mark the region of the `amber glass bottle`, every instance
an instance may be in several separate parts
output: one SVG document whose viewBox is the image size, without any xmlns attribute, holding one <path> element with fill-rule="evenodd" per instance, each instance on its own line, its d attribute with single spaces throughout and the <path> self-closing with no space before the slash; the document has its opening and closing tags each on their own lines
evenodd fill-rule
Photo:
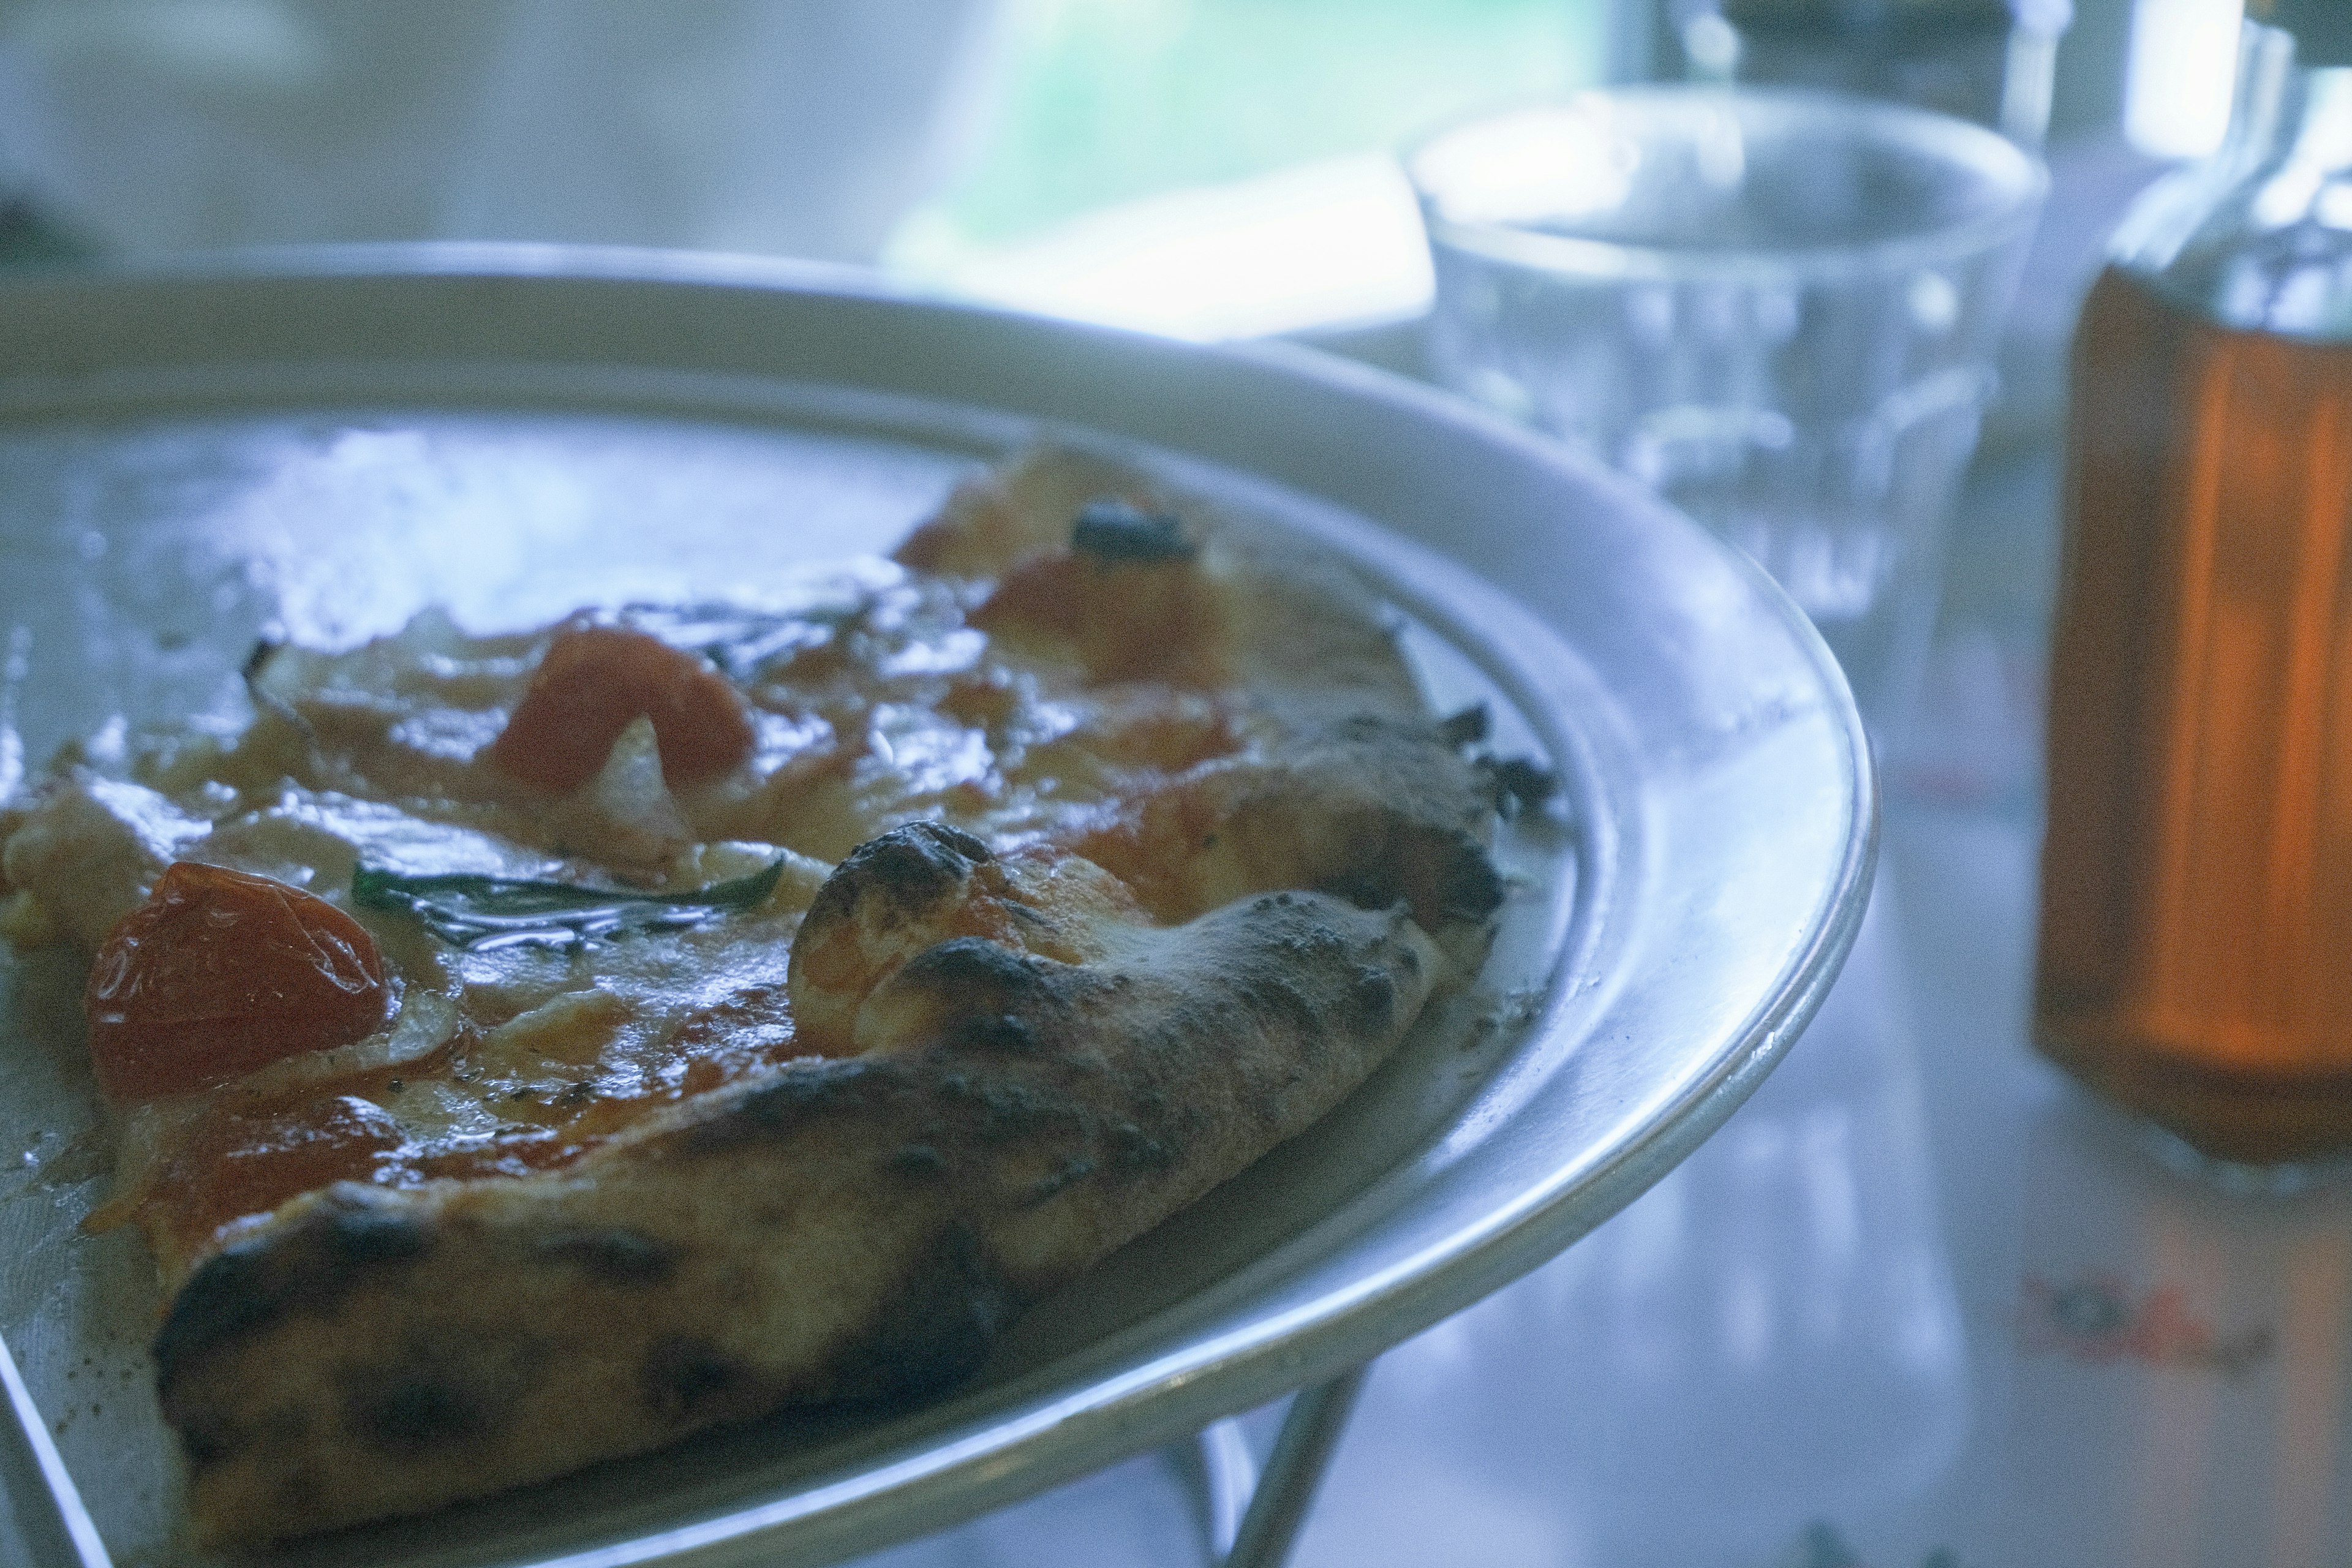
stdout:
<svg viewBox="0 0 2352 1568">
<path fill-rule="evenodd" d="M 2053 652 L 2047 815 L 2034 1025 L 2039 1047 L 2095 1089 L 2219 1161 L 2291 1166 L 2352 1156 L 2352 0 L 2255 0 L 2230 137 L 2214 158 L 2157 188 L 2133 210 L 2077 329 L 2066 492 L 2067 553 Z"/>
</svg>

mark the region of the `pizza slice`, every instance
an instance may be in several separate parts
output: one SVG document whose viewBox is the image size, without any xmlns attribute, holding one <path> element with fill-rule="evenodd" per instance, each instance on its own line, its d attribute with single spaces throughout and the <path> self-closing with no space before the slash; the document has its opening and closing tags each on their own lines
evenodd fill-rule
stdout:
<svg viewBox="0 0 2352 1568">
<path fill-rule="evenodd" d="M 914 1395 L 970 1375 L 1015 1314 L 1328 1111 L 1393 1049 L 1434 993 L 1475 973 L 1502 894 L 1487 837 L 1529 775 L 1465 755 L 1475 725 L 1428 720 L 1379 611 L 1344 577 L 1276 553 L 1141 475 L 1087 455 L 1047 451 L 974 479 L 886 563 L 856 563 L 782 608 L 637 608 L 507 637 L 472 637 L 429 614 L 397 637 L 342 653 L 265 648 L 250 668 L 254 719 L 234 736 L 152 736 L 118 769 L 71 755 L 0 816 L 0 930 L 90 949 L 91 1061 L 120 1149 L 115 1188 L 91 1225 L 138 1224 L 156 1253 L 167 1307 L 154 1349 L 163 1412 L 182 1436 L 198 1536 L 247 1542 L 435 1508 L 789 1405 Z"/>
</svg>

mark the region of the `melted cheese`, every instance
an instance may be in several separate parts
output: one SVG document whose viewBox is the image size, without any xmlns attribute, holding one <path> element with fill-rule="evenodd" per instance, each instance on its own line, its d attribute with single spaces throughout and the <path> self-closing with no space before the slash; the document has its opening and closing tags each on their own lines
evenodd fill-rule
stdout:
<svg viewBox="0 0 2352 1568">
<path fill-rule="evenodd" d="M 1068 637 L 1003 615 L 994 635 L 973 623 L 988 598 L 986 574 L 1029 558 L 1051 530 L 1025 523 L 987 547 L 959 535 L 954 510 L 926 530 L 955 576 L 864 562 L 808 594 L 802 611 L 765 615 L 726 606 L 622 612 L 616 619 L 709 658 L 747 703 L 755 742 L 743 766 L 687 792 L 666 787 L 651 722 L 629 725 L 596 777 L 551 800 L 499 772 L 485 757 L 556 632 L 475 638 L 430 611 L 396 636 L 341 654 L 276 649 L 255 673 L 256 719 L 233 741 L 150 747 L 154 762 L 131 780 L 74 772 L 36 788 L 5 846 L 5 882 L 39 907 L 17 911 L 12 930 L 54 926 L 94 946 L 175 857 L 270 875 L 347 905 L 354 866 L 689 890 L 780 861 L 785 869 L 767 904 L 686 930 L 635 932 L 568 946 L 452 947 L 401 915 L 359 910 L 395 973 L 402 1002 L 387 1029 L 355 1045 L 280 1062 L 236 1083 L 126 1112 L 117 1191 L 95 1223 L 141 1222 L 171 1274 L 290 1196 L 340 1179 L 396 1184 L 556 1168 L 666 1104 L 738 1080 L 808 1049 L 794 1030 L 786 974 L 795 930 L 832 863 L 894 825 L 939 819 L 1000 847 L 1072 842 L 1196 763 L 1262 753 L 1284 731 L 1273 708 L 1202 672 L 1267 668 L 1262 651 L 1224 645 L 1251 627 L 1319 628 L 1356 649 L 1315 675 L 1352 705 L 1411 709 L 1411 683 L 1360 605 L 1278 599 L 1221 557 L 1181 568 L 1142 602 L 1170 607 L 1164 626 L 1129 620 L 1137 572 L 1061 571 L 1076 591 L 1111 596 L 1079 607 Z M 1179 680 L 1125 679 L 1146 667 L 1183 671 Z"/>
</svg>

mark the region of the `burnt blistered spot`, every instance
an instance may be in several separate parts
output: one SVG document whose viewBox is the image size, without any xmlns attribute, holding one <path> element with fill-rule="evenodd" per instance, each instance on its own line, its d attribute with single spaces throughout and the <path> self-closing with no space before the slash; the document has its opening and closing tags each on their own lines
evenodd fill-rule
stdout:
<svg viewBox="0 0 2352 1568">
<path fill-rule="evenodd" d="M 1090 987 L 1100 982 L 1078 972 L 981 938 L 959 937 L 933 945 L 908 961 L 886 984 L 890 994 L 928 998 L 939 1040 L 951 1048 L 985 1054 L 1034 1055 L 1071 1008 L 1071 989 Z"/>
<path fill-rule="evenodd" d="M 329 1254 L 340 1261 L 355 1264 L 391 1262 L 415 1258 L 430 1247 L 432 1227 L 420 1217 L 363 1203 L 338 1204 L 331 1210 L 324 1224 L 324 1238 Z"/>
<path fill-rule="evenodd" d="M 1380 909 L 1387 907 L 1402 895 L 1397 879 L 1387 868 L 1356 867 L 1323 881 L 1317 889 L 1360 909 Z"/>
<path fill-rule="evenodd" d="M 1486 703 L 1480 702 L 1466 707 L 1441 721 L 1437 727 L 1438 737 L 1442 743 L 1455 750 L 1486 741 L 1490 731 L 1490 714 Z"/>
<path fill-rule="evenodd" d="M 985 1142 L 1009 1141 L 1054 1128 L 1073 1129 L 1083 1125 L 1084 1117 L 1079 1108 L 1068 1099 L 1018 1081 L 999 1081 L 982 1085 L 974 1097 L 983 1115 L 977 1131 Z"/>
<path fill-rule="evenodd" d="M 433 1447 L 473 1436 L 489 1426 L 489 1411 L 479 1392 L 467 1382 L 427 1373 L 396 1373 L 373 1369 L 354 1378 L 345 1394 L 345 1415 L 350 1426 L 367 1445 L 400 1458 L 414 1458 Z"/>
<path fill-rule="evenodd" d="M 1542 767 L 1524 757 L 1478 758 L 1479 768 L 1488 781 L 1496 811 L 1507 818 L 1542 808 L 1561 791 L 1561 779 L 1557 772 Z"/>
<path fill-rule="evenodd" d="M 1398 1003 L 1398 994 L 1394 981 L 1383 968 L 1367 965 L 1357 969 L 1350 986 L 1349 998 L 1359 1027 L 1368 1032 L 1385 1032 L 1393 1023 Z"/>
<path fill-rule="evenodd" d="M 540 1239 L 534 1249 L 544 1261 L 573 1266 L 597 1282 L 627 1287 L 651 1286 L 667 1280 L 675 1270 L 676 1258 L 672 1248 L 635 1230 L 615 1228 L 566 1233 Z"/>
<path fill-rule="evenodd" d="M 1239 987 L 1239 995 L 1251 1015 L 1277 1037 L 1289 1039 L 1301 1050 L 1312 1052 L 1319 1047 L 1323 1035 L 1321 1016 L 1314 998 L 1289 975 L 1268 965 L 1244 977 Z"/>
<path fill-rule="evenodd" d="M 947 1157 L 935 1146 L 925 1143 L 910 1143 L 901 1147 L 891 1155 L 888 1163 L 893 1170 L 910 1177 L 928 1179 L 944 1174 L 948 1166 Z"/>
<path fill-rule="evenodd" d="M 1408 978 L 1419 977 L 1422 970 L 1423 961 L 1420 950 L 1410 942 L 1399 942 L 1391 944 L 1392 951 L 1381 951 L 1381 959 L 1392 966 L 1398 973 Z"/>
<path fill-rule="evenodd" d="M 1084 1110 L 1071 1097 L 1015 1079 L 982 1074 L 948 1073 L 936 1081 L 940 1098 L 957 1106 L 954 1114 L 963 1131 L 983 1144 L 1015 1141 L 1049 1131 L 1083 1132 L 1087 1120 Z"/>
<path fill-rule="evenodd" d="M 1423 824 L 1356 822 L 1351 841 L 1362 847 L 1348 863 L 1318 885 L 1318 889 L 1365 910 L 1381 910 L 1405 901 L 1426 930 L 1452 921 L 1480 921 L 1498 908 L 1504 897 L 1502 882 L 1478 839 L 1467 832 Z"/>
<path fill-rule="evenodd" d="M 1024 1206 L 1040 1205 L 1066 1189 L 1095 1173 L 1097 1168 L 1096 1161 L 1086 1156 L 1073 1154 L 1061 1160 L 1051 1173 L 1032 1184 L 1023 1199 Z"/>
<path fill-rule="evenodd" d="M 644 1366 L 644 1386 L 647 1404 L 663 1419 L 674 1421 L 691 1417 L 707 1406 L 749 1388 L 753 1381 L 748 1370 L 709 1341 L 681 1336 L 661 1340 L 649 1350 Z"/>
<path fill-rule="evenodd" d="M 810 924 L 850 918 L 869 898 L 880 900 L 879 909 L 886 921 L 912 919 L 960 890 L 975 868 L 993 860 L 993 854 L 982 840 L 940 822 L 919 821 L 898 826 L 857 847 L 842 861 L 817 893 L 807 918 Z"/>
<path fill-rule="evenodd" d="M 1122 1121 L 1112 1125 L 1105 1133 L 1103 1142 L 1114 1166 L 1132 1172 L 1150 1172 L 1164 1169 L 1173 1163 L 1175 1154 L 1165 1143 L 1149 1134 L 1137 1123 Z"/>
<path fill-rule="evenodd" d="M 290 1311 L 320 1311 L 330 1308 L 376 1267 L 414 1259 L 429 1247 L 432 1232 L 428 1224 L 355 1188 L 339 1188 L 316 1210 L 296 1225 L 225 1249 L 200 1264 L 173 1300 L 153 1345 L 160 1386 L 167 1401 L 173 1380 L 209 1352 Z"/>
<path fill-rule="evenodd" d="M 979 1369 L 996 1340 L 1024 1303 L 993 1263 L 974 1231 L 958 1222 L 948 1226 L 888 1296 L 893 1308 L 869 1335 L 845 1351 L 835 1364 L 834 1393 L 845 1398 L 895 1398 L 932 1390 L 965 1378 Z"/>
<path fill-rule="evenodd" d="M 1045 968 L 1039 960 L 981 937 L 958 937 L 936 944 L 908 960 L 892 984 L 919 986 L 957 998 L 965 1005 L 1000 1012 L 1012 1010 L 1016 1005 L 1046 999 L 1051 994 L 1044 981 Z"/>
<path fill-rule="evenodd" d="M 1442 849 L 1444 869 L 1437 880 L 1441 919 L 1481 921 L 1501 906 L 1506 893 L 1499 873 L 1477 844 L 1465 837 Z"/>
<path fill-rule="evenodd" d="M 1197 553 L 1197 547 L 1184 536 L 1181 519 L 1170 514 L 1147 512 L 1118 497 L 1104 497 L 1089 501 L 1081 509 L 1072 528 L 1071 551 L 1104 563 L 1154 565 L 1190 562 Z"/>
<path fill-rule="evenodd" d="M 783 1072 L 749 1090 L 711 1119 L 691 1129 L 680 1146 L 692 1153 L 708 1153 L 735 1147 L 751 1138 L 773 1139 L 794 1131 L 810 1120 L 870 1102 L 896 1088 L 900 1070 L 886 1058 L 856 1058 L 791 1065 Z"/>
<path fill-rule="evenodd" d="M 160 1384 L 167 1402 L 172 1384 L 180 1372 L 208 1350 L 271 1321 L 284 1310 L 289 1293 L 282 1270 L 274 1267 L 268 1243 L 258 1242 L 226 1249 L 201 1264 L 175 1297 L 153 1346 Z"/>
<path fill-rule="evenodd" d="M 215 1409 L 192 1412 L 174 1410 L 170 1415 L 179 1431 L 183 1451 L 193 1465 L 206 1465 L 231 1457 L 246 1445 L 244 1434 L 224 1412 Z"/>
<path fill-rule="evenodd" d="M 966 1049 L 1028 1055 L 1037 1052 L 1040 1043 L 1035 1031 L 1025 1022 L 1013 1014 L 987 1014 L 966 1017 L 957 1024 L 951 1036 L 954 1044 Z"/>
</svg>

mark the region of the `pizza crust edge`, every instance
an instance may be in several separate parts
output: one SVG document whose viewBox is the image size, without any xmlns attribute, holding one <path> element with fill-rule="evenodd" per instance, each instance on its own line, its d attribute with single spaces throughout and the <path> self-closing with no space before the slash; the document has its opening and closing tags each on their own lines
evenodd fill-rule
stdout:
<svg viewBox="0 0 2352 1568">
<path fill-rule="evenodd" d="M 205 1542 L 253 1542 L 434 1507 L 666 1445 L 696 1429 L 787 1405 L 908 1396 L 970 1375 L 1014 1314 L 1324 1115 L 1395 1048 L 1444 971 L 1445 959 L 1402 910 L 1364 910 L 1322 893 L 1267 893 L 1161 932 L 1155 951 L 1102 965 L 1064 965 L 968 938 L 927 952 L 950 1021 L 914 1047 L 791 1064 L 773 1079 L 697 1103 L 559 1177 L 448 1184 L 399 1193 L 347 1183 L 308 1195 L 201 1266 L 176 1297 L 157 1346 L 162 1401 L 191 1458 L 190 1512 Z"/>
</svg>

